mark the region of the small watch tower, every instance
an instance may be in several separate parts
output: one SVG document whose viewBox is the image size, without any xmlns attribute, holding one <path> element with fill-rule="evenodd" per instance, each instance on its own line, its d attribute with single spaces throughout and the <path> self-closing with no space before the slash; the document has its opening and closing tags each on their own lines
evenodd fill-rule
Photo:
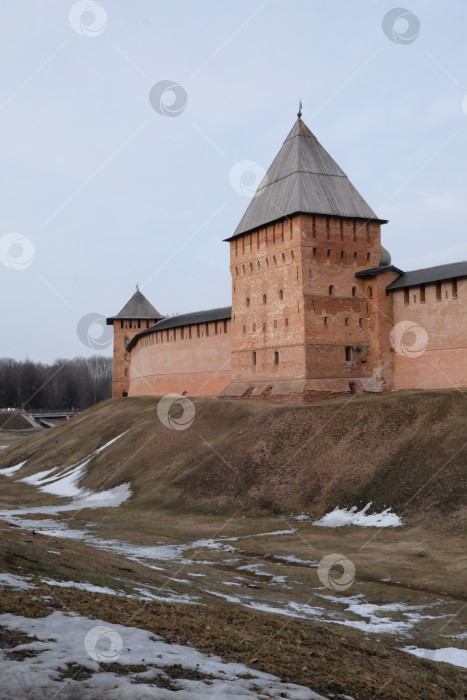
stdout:
<svg viewBox="0 0 467 700">
<path fill-rule="evenodd" d="M 135 293 L 116 316 L 107 318 L 107 325 L 113 325 L 114 331 L 113 370 L 113 379 L 112 394 L 113 398 L 128 396 L 130 378 L 129 374 L 130 364 L 130 355 L 127 351 L 127 346 L 134 336 L 165 318 L 160 314 L 140 291 L 137 284 Z"/>
</svg>

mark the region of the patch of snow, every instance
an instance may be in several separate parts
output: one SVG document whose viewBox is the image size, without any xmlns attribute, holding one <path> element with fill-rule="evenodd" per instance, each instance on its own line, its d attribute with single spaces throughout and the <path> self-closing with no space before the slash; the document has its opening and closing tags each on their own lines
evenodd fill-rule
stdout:
<svg viewBox="0 0 467 700">
<path fill-rule="evenodd" d="M 86 491 L 79 498 L 74 500 L 73 505 L 74 509 L 117 507 L 129 499 L 131 495 L 131 491 L 130 484 L 127 482 L 119 485 L 111 489 L 99 492 Z"/>
<path fill-rule="evenodd" d="M 9 445 L 0 445 L 0 449 L 5 449 L 9 447 Z"/>
<path fill-rule="evenodd" d="M 402 526 L 402 520 L 389 508 L 378 514 L 366 514 L 371 505 L 370 501 L 360 512 L 355 506 L 349 509 L 342 509 L 337 507 L 332 511 L 319 520 L 313 522 L 313 525 L 325 527 L 340 527 L 348 525 L 356 525 L 364 527 L 395 527 Z"/>
<path fill-rule="evenodd" d="M 131 597 L 137 597 L 143 600 L 152 601 L 156 601 L 172 603 L 195 604 L 199 604 L 199 596 L 191 596 L 184 594 L 175 594 L 174 592 L 166 590 L 167 595 L 164 596 L 155 594 L 144 588 L 136 587 L 135 591 L 140 595 L 136 596 L 128 596 Z"/>
<path fill-rule="evenodd" d="M 239 572 L 241 570 L 245 570 L 253 573 L 261 575 L 265 575 L 265 572 L 260 570 L 264 567 L 264 564 L 254 563 L 252 564 L 245 565 L 238 567 Z"/>
<path fill-rule="evenodd" d="M 93 458 L 129 431 L 125 431 L 95 450 L 81 461 L 63 468 L 56 467 L 38 472 L 20 480 L 25 483 L 37 486 L 40 491 L 62 497 L 74 499 L 72 503 L 62 506 L 56 506 L 33 508 L 25 508 L 18 511 L 9 511 L 10 515 L 17 514 L 45 513 L 56 514 L 63 511 L 88 508 L 117 507 L 131 496 L 130 484 L 126 483 L 102 492 L 93 492 L 78 486 L 86 471 L 86 467 Z M 25 461 L 18 465 L 0 471 L 2 475 L 10 476 L 22 467 Z"/>
<path fill-rule="evenodd" d="M 295 529 L 280 530 L 271 532 L 261 533 L 255 534 L 248 536 L 242 538 L 251 537 L 270 536 L 274 536 L 288 534 L 295 534 L 297 531 L 296 527 Z"/>
<path fill-rule="evenodd" d="M 116 595 L 118 591 L 105 587 L 97 586 L 92 584 L 80 582 L 68 581 L 58 581 L 50 579 L 41 579 L 43 583 L 53 586 L 69 588 L 74 588 L 90 592 L 111 595 Z"/>
<path fill-rule="evenodd" d="M 316 566 L 318 563 L 318 561 L 306 560 L 301 559 L 297 557 L 294 555 L 273 555 L 272 558 L 275 559 L 285 560 L 294 563 L 307 564 L 305 565 Z"/>
<path fill-rule="evenodd" d="M 275 607 L 269 604 L 253 601 L 245 605 L 245 607 L 264 612 L 275 614 L 285 615 L 288 617 L 300 618 L 304 618 L 305 616 L 292 611 L 288 608 Z"/>
<path fill-rule="evenodd" d="M 231 596 L 220 592 L 203 589 L 205 593 L 227 600 L 228 602 L 237 603 L 241 603 L 242 601 L 241 599 L 235 596 Z"/>
<path fill-rule="evenodd" d="M 463 632 L 465 633 L 462 633 L 454 635 L 443 635 L 449 638 L 462 640 L 467 639 L 467 632 Z"/>
<path fill-rule="evenodd" d="M 326 612 L 323 608 L 315 607 L 311 606 L 307 604 L 302 604 L 291 602 L 289 602 L 288 605 L 294 611 L 302 613 L 306 617 L 314 617 L 318 616 L 319 618 L 323 619 Z"/>
<path fill-rule="evenodd" d="M 307 521 L 311 519 L 311 516 L 307 514 L 303 513 L 297 516 L 293 516 L 293 520 L 294 519 L 298 521 Z"/>
<path fill-rule="evenodd" d="M 128 429 L 106 443 L 102 446 L 96 449 L 93 453 L 93 455 L 95 455 L 99 454 L 112 444 L 115 442 L 128 432 L 129 432 L 129 429 Z"/>
<path fill-rule="evenodd" d="M 41 471 L 24 478 L 20 479 L 19 481 L 32 485 L 37 485 L 42 483 L 42 481 L 45 481 L 50 474 L 58 469 L 58 467 L 53 467 L 53 468 Z"/>
<path fill-rule="evenodd" d="M 429 649 L 418 648 L 414 646 L 410 646 L 399 649 L 400 650 L 414 655 L 418 657 L 438 662 L 446 663 L 467 669 L 467 650 L 451 647 L 436 649 L 435 650 Z"/>
<path fill-rule="evenodd" d="M 221 551 L 226 551 L 233 552 L 237 551 L 233 546 L 225 544 L 221 541 L 217 541 L 213 539 L 206 539 L 193 542 L 190 546 L 190 548 L 204 548 L 216 550 Z"/>
<path fill-rule="evenodd" d="M 18 589 L 30 589 L 35 588 L 34 584 L 27 582 L 31 579 L 25 577 L 8 573 L 0 573 L 0 586 L 7 586 L 12 587 Z"/>
<path fill-rule="evenodd" d="M 8 614 L 0 615 L 0 625 L 35 636 L 39 641 L 18 645 L 17 649 L 36 651 L 33 657 L 27 657 L 21 661 L 8 661 L 8 673 L 4 674 L 2 685 L 5 694 L 17 697 L 34 693 L 35 700 L 46 700 L 62 690 L 63 682 L 58 679 L 58 671 L 66 669 L 66 663 L 79 664 L 93 673 L 90 678 L 78 681 L 73 678 L 67 678 L 67 696 L 88 700 L 98 697 L 110 697 L 114 700 L 153 700 L 154 696 L 161 700 L 170 700 L 176 696 L 178 700 L 192 700 L 211 697 L 220 700 L 229 700 L 233 697 L 245 699 L 263 697 L 276 698 L 287 697 L 291 700 L 325 700 L 322 696 L 305 687 L 283 682 L 273 675 L 261 672 L 238 663 L 227 663 L 217 656 L 209 656 L 189 647 L 166 643 L 149 631 L 107 623 L 74 614 L 70 615 L 57 611 L 46 617 L 34 619 Z M 113 642 L 114 658 L 107 658 L 123 666 L 152 664 L 141 673 L 116 674 L 106 670 L 89 652 L 92 632 L 97 626 L 103 629 L 101 641 L 106 639 Z M 166 668 L 180 665 L 183 670 L 189 669 L 209 676 L 207 682 L 200 680 L 172 679 L 170 684 L 176 687 L 176 691 L 159 688 L 157 679 Z M 4 663 L 8 655 L 3 650 L 0 654 Z M 97 650 L 97 636 L 96 643 L 92 642 Z"/>
<path fill-rule="evenodd" d="M 24 461 L 11 467 L 0 469 L 0 474 L 6 476 L 10 476 L 20 469 L 25 464 L 27 460 Z"/>
</svg>

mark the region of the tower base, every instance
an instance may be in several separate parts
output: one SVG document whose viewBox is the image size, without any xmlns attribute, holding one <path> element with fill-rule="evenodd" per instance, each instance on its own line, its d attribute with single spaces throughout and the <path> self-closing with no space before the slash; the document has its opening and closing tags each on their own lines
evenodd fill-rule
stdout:
<svg viewBox="0 0 467 700">
<path fill-rule="evenodd" d="M 300 380 L 284 380 L 265 382 L 235 382 L 230 384 L 219 394 L 219 398 L 229 398 L 246 399 L 254 398 L 270 400 L 278 400 L 302 402 L 333 398 L 339 395 L 348 395 L 356 393 L 381 393 L 383 389 L 374 377 L 365 378 L 304 379 Z"/>
</svg>

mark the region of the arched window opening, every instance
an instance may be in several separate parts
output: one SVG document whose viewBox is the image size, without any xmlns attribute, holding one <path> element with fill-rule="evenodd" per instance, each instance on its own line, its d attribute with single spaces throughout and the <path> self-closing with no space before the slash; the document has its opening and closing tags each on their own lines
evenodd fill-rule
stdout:
<svg viewBox="0 0 467 700">
<path fill-rule="evenodd" d="M 267 302 L 267 298 L 266 294 L 263 294 L 263 304 L 266 304 Z"/>
<path fill-rule="evenodd" d="M 355 297 L 356 296 L 356 292 L 357 290 L 356 286 L 353 286 L 352 289 L 352 297 Z"/>
<path fill-rule="evenodd" d="M 252 354 L 252 365 L 255 366 L 256 364 L 256 351 L 253 351 Z"/>
<path fill-rule="evenodd" d="M 248 297 L 246 300 L 246 306 L 249 307 L 250 305 L 250 300 Z"/>
<path fill-rule="evenodd" d="M 330 285 L 329 288 L 329 295 L 333 295 L 334 291 L 334 285 Z"/>
<path fill-rule="evenodd" d="M 285 264 L 285 253 L 282 253 L 282 260 Z"/>
<path fill-rule="evenodd" d="M 278 365 L 279 363 L 279 355 L 278 351 L 275 351 L 274 354 L 274 365 Z"/>
<path fill-rule="evenodd" d="M 124 340 L 124 347 L 126 348 L 128 346 L 129 342 L 129 338 L 127 337 L 125 337 Z"/>
<path fill-rule="evenodd" d="M 282 300 L 283 298 L 283 290 L 281 290 L 283 289 L 279 290 L 279 299 Z"/>
<path fill-rule="evenodd" d="M 368 288 L 368 297 L 370 297 L 370 299 L 373 295 L 373 290 L 371 286 L 369 287 Z"/>
</svg>

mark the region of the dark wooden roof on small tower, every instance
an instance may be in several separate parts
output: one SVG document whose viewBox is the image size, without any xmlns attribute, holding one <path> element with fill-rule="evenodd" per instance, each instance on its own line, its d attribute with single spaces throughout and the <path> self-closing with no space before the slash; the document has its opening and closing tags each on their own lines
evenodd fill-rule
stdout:
<svg viewBox="0 0 467 700">
<path fill-rule="evenodd" d="M 257 191 L 233 235 L 229 240 L 288 216 L 299 213 L 316 214 L 365 219 L 382 221 L 365 201 L 342 170 L 322 146 L 299 116 L 259 187 Z"/>
<path fill-rule="evenodd" d="M 141 292 L 137 289 L 137 290 L 116 316 L 107 319 L 107 325 L 111 325 L 114 320 L 121 319 L 136 319 L 153 320 L 164 319 L 165 317 L 161 315 Z"/>
</svg>

